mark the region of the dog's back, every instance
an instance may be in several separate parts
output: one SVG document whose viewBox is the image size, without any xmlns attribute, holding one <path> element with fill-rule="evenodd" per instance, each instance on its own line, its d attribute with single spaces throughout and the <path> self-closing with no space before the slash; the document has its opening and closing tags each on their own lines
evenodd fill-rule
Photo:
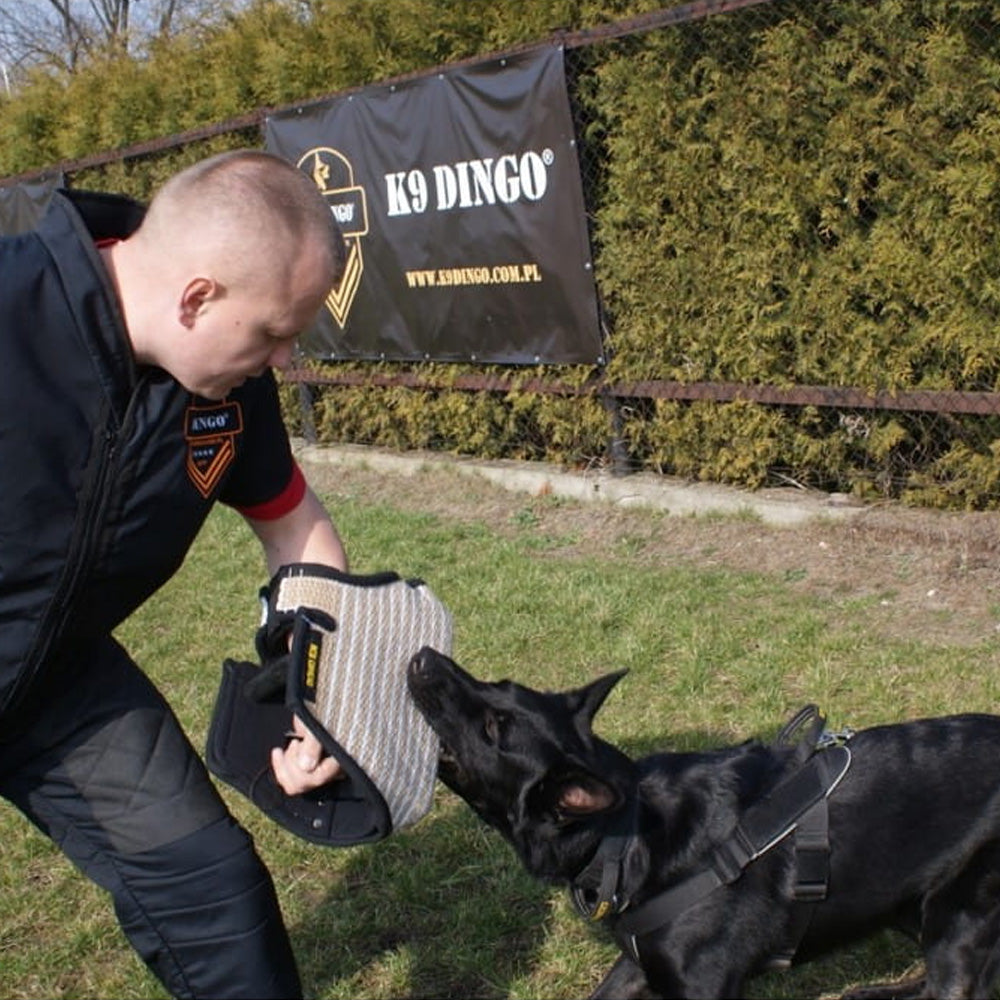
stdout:
<svg viewBox="0 0 1000 1000">
<path fill-rule="evenodd" d="M 890 920 L 918 933 L 927 896 L 938 887 L 954 887 L 964 871 L 992 874 L 991 882 L 1000 877 L 1000 716 L 966 714 L 880 726 L 858 732 L 850 742 L 854 763 L 830 803 L 831 853 L 831 905 L 816 908 L 811 936 L 830 941 L 856 938 Z M 970 898 L 980 892 L 969 884 Z"/>
</svg>

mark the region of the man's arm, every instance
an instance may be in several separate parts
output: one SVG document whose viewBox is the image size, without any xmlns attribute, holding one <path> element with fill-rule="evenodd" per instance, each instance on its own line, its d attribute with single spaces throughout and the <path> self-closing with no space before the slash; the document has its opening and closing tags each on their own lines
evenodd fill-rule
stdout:
<svg viewBox="0 0 1000 1000">
<path fill-rule="evenodd" d="M 328 565 L 344 572 L 348 570 L 346 551 L 328 513 L 312 490 L 307 486 L 301 501 L 291 512 L 272 520 L 258 520 L 248 517 L 247 521 L 263 546 L 269 575 L 273 575 L 282 565 L 299 562 L 312 562 Z"/>
<path fill-rule="evenodd" d="M 289 563 L 308 562 L 324 564 L 347 573 L 348 563 L 344 547 L 328 513 L 311 489 L 307 486 L 302 500 L 291 512 L 272 520 L 245 518 L 263 546 L 269 574 L 273 575 L 280 567 Z M 293 724 L 296 735 L 285 748 L 273 748 L 271 756 L 272 766 L 279 784 L 287 794 L 298 794 L 328 783 L 341 775 L 341 768 L 334 758 L 323 756 L 320 744 L 296 715 Z"/>
</svg>

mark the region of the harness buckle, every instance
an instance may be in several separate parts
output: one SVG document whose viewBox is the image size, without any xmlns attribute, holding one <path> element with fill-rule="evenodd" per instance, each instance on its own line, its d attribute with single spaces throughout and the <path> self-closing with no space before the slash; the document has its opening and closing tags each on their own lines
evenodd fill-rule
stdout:
<svg viewBox="0 0 1000 1000">
<path fill-rule="evenodd" d="M 753 843 L 741 826 L 737 825 L 729 839 L 721 844 L 716 851 L 713 861 L 713 867 L 724 883 L 729 884 L 738 879 L 747 865 L 757 857 L 758 853 Z"/>
<path fill-rule="evenodd" d="M 570 898 L 578 913 L 584 918 L 592 922 L 598 922 L 606 918 L 609 914 L 618 912 L 621 908 L 617 892 L 608 899 L 601 899 L 597 891 L 570 886 Z"/>
<path fill-rule="evenodd" d="M 828 886 L 826 882 L 806 882 L 798 881 L 794 888 L 794 897 L 797 902 L 813 903 L 822 901 L 826 898 Z"/>
</svg>

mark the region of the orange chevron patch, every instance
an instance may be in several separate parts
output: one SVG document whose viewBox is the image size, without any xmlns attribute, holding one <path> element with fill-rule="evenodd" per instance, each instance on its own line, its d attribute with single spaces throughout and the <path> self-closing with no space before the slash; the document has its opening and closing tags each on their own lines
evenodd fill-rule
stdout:
<svg viewBox="0 0 1000 1000">
<path fill-rule="evenodd" d="M 214 406 L 189 406 L 185 415 L 185 438 L 187 442 L 186 468 L 189 478 L 202 496 L 207 500 L 217 488 L 224 474 L 234 460 L 236 452 L 234 441 L 236 435 L 242 431 L 242 411 L 238 402 L 225 402 Z"/>
</svg>

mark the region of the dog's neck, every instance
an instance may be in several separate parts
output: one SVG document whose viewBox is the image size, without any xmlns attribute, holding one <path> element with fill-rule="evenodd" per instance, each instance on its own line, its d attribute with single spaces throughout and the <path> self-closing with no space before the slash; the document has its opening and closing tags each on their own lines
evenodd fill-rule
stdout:
<svg viewBox="0 0 1000 1000">
<path fill-rule="evenodd" d="M 608 816 L 602 835 L 590 859 L 570 882 L 571 896 L 576 907 L 584 916 L 595 921 L 622 909 L 629 901 L 625 891 L 625 869 L 635 843 L 639 820 L 640 798 L 636 787 L 616 811 Z"/>
</svg>

